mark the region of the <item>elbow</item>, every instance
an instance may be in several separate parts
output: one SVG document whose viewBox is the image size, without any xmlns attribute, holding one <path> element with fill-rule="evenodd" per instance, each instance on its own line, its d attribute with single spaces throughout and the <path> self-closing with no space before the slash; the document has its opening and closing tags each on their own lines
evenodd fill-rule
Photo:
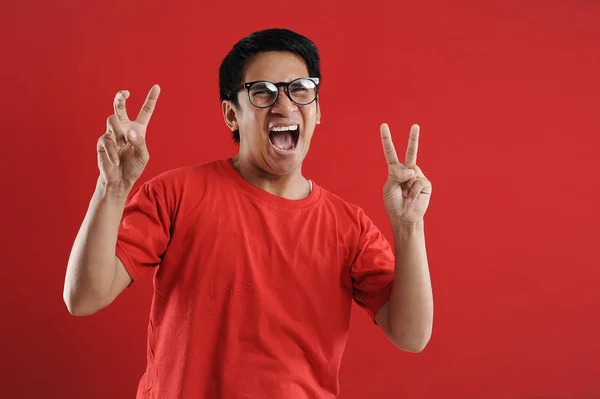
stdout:
<svg viewBox="0 0 600 399">
<path fill-rule="evenodd" d="M 430 332 L 416 336 L 411 336 L 405 335 L 397 337 L 394 337 L 391 339 L 394 345 L 399 349 L 406 352 L 413 353 L 421 353 L 429 343 L 431 336 L 431 332 Z"/>
<path fill-rule="evenodd" d="M 64 297 L 63 299 L 69 313 L 74 316 L 86 316 L 90 314 L 86 312 L 85 312 L 81 305 L 76 302 L 72 298 Z"/>
<path fill-rule="evenodd" d="M 71 315 L 80 317 L 83 316 L 88 316 L 93 314 L 99 311 L 102 307 L 97 306 L 87 303 L 79 298 L 77 298 L 73 295 L 71 295 L 66 291 L 63 295 L 63 300 L 66 306 L 68 311 Z"/>
<path fill-rule="evenodd" d="M 398 348 L 406 352 L 413 353 L 415 354 L 420 353 L 424 350 L 428 343 L 428 340 L 423 340 L 425 341 L 408 343 L 405 344 L 401 343 L 396 345 Z"/>
</svg>

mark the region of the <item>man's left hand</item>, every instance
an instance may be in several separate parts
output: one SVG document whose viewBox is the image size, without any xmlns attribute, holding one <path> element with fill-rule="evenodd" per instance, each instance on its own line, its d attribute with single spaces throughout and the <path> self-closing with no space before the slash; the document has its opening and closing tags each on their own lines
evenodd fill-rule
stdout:
<svg viewBox="0 0 600 399">
<path fill-rule="evenodd" d="M 383 188 L 384 204 L 393 227 L 400 227 L 413 224 L 422 221 L 429 204 L 432 191 L 432 184 L 425 176 L 416 163 L 417 159 L 418 143 L 420 128 L 417 124 L 411 127 L 405 159 L 402 164 L 399 160 L 391 136 L 389 126 L 384 123 L 380 128 L 383 149 L 388 166 L 388 178 Z"/>
</svg>

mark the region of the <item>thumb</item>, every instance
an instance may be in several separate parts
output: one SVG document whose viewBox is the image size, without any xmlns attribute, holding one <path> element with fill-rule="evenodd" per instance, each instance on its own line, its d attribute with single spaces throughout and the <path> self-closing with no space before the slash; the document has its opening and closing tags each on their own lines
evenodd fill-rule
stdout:
<svg viewBox="0 0 600 399">
<path fill-rule="evenodd" d="M 130 128 L 128 135 L 129 142 L 134 148 L 134 152 L 135 156 L 139 158 L 145 162 L 149 157 L 145 139 L 142 134 Z"/>
<path fill-rule="evenodd" d="M 398 183 L 402 183 L 406 182 L 410 180 L 414 177 L 415 173 L 413 169 L 407 168 L 399 169 L 401 168 L 396 168 L 391 173 L 394 178 L 397 182 Z"/>
</svg>

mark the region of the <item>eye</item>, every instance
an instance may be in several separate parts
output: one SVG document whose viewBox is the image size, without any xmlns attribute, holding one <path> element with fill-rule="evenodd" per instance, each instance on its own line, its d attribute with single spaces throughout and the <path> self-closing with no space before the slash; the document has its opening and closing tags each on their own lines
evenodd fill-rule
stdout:
<svg viewBox="0 0 600 399">
<path fill-rule="evenodd" d="M 269 95 L 274 94 L 270 91 L 265 89 L 266 90 L 254 91 L 251 93 L 254 95 Z"/>
</svg>

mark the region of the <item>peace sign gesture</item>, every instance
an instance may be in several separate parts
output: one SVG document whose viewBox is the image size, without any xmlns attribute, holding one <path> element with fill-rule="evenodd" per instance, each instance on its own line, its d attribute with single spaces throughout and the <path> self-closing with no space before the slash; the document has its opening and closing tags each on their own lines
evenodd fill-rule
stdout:
<svg viewBox="0 0 600 399">
<path fill-rule="evenodd" d="M 115 185 L 130 189 L 142 173 L 149 159 L 149 155 L 146 145 L 146 131 L 160 93 L 160 87 L 156 84 L 151 89 L 142 108 L 134 121 L 130 120 L 126 107 L 126 101 L 130 94 L 127 90 L 119 91 L 116 95 L 113 103 L 114 113 L 107 118 L 107 130 L 99 139 L 97 144 L 98 162 L 100 173 L 100 179 L 107 185 Z"/>
<path fill-rule="evenodd" d="M 380 128 L 383 149 L 388 166 L 388 178 L 383 189 L 384 203 L 389 217 L 392 224 L 411 224 L 422 221 L 429 204 L 432 188 L 431 182 L 427 179 L 416 163 L 417 159 L 418 143 L 420 127 L 414 124 L 411 128 L 404 164 L 400 162 L 393 144 L 388 124 L 383 123 Z"/>
</svg>

